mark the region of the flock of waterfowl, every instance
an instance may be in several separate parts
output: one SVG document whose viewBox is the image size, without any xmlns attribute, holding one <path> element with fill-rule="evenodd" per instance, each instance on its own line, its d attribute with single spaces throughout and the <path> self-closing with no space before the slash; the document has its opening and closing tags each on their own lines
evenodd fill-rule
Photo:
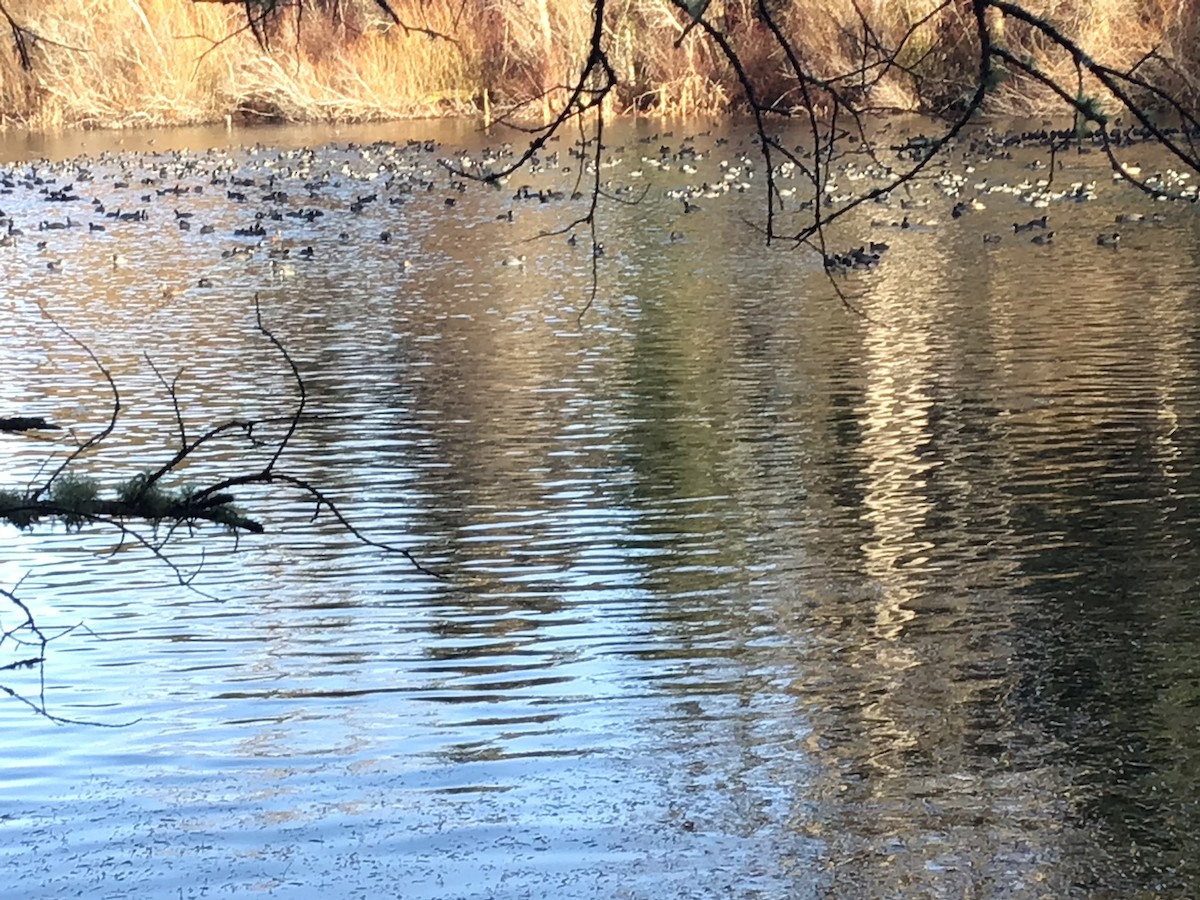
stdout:
<svg viewBox="0 0 1200 900">
<path fill-rule="evenodd" d="M 1196 204 L 1200 194 L 1190 172 L 1167 167 L 1160 171 L 1143 173 L 1141 166 L 1126 162 L 1113 169 L 1092 141 L 1069 142 L 1069 133 L 1037 132 L 1002 134 L 989 132 L 947 152 L 932 167 L 933 173 L 916 186 L 906 185 L 898 204 L 903 212 L 902 219 L 871 219 L 872 228 L 927 231 L 954 226 L 956 220 L 996 207 L 1000 215 L 1012 210 L 1019 219 L 1002 230 L 981 230 L 980 237 L 985 249 L 1013 240 L 1039 246 L 1054 244 L 1059 232 L 1051 227 L 1051 212 L 1025 219 L 1020 211 L 1059 208 L 1058 219 L 1080 218 L 1069 208 L 1105 198 L 1110 205 L 1170 201 Z M 824 254 L 825 269 L 842 273 L 876 267 L 890 245 L 873 239 L 846 252 Z M 1165 212 L 1121 211 L 1110 220 L 1113 225 L 1163 224 L 1168 220 Z M 1112 143 L 1121 151 L 1144 149 L 1151 156 L 1156 148 L 1145 146 L 1153 136 L 1132 130 L 1116 134 Z M 848 165 L 842 172 L 852 181 L 867 177 L 876 192 L 896 170 L 892 166 L 858 171 Z M 1105 228 L 1090 239 L 1096 246 L 1115 251 L 1123 239 L 1120 230 Z M 900 160 L 913 158 L 927 146 L 924 139 L 912 139 L 893 149 Z M 849 200 L 836 177 L 825 189 L 827 207 Z M 918 211 L 935 210 L 941 203 L 951 222 L 938 217 L 918 218 Z M 1018 166 L 1023 176 L 1018 180 L 990 174 L 994 167 L 1010 174 Z M 873 200 L 886 206 L 893 206 L 893 191 L 883 191 Z M 1052 167 L 1043 160 L 1051 146 L 1059 151 Z"/>
<path fill-rule="evenodd" d="M 62 272 L 79 249 L 80 234 L 104 240 L 117 233 L 109 258 L 113 268 L 138 267 L 138 229 L 194 235 L 209 240 L 222 261 L 268 258 L 271 275 L 289 277 L 306 261 L 336 252 L 340 245 L 370 242 L 392 251 L 400 274 L 412 269 L 417 252 L 403 224 L 418 209 L 426 215 L 483 215 L 499 229 L 521 220 L 532 209 L 551 209 L 537 230 L 544 241 L 518 245 L 498 235 L 496 265 L 524 269 L 531 254 L 557 246 L 549 220 L 585 226 L 591 185 L 598 183 L 602 198 L 647 205 L 646 225 L 659 229 L 666 244 L 686 243 L 695 223 L 721 212 L 723 199 L 745 193 L 761 203 L 769 180 L 785 227 L 792 220 L 799 231 L 817 216 L 868 196 L 848 226 L 871 235 L 848 251 L 823 253 L 824 268 L 838 272 L 873 269 L 883 261 L 891 245 L 882 235 L 957 227 L 965 220 L 982 215 L 981 251 L 1011 239 L 1046 246 L 1061 236 L 1054 224 L 1070 215 L 1066 207 L 1095 200 L 1108 189 L 1111 201 L 1131 205 L 1161 199 L 1198 200 L 1188 171 L 1145 172 L 1130 163 L 1107 179 L 1103 161 L 1085 144 L 1073 144 L 1046 163 L 1048 146 L 1064 143 L 1061 135 L 1043 132 L 1005 134 L 983 131 L 942 150 L 926 173 L 896 188 L 895 174 L 931 145 L 918 135 L 887 147 L 846 146 L 835 161 L 816 168 L 801 144 L 766 177 L 762 152 L 753 137 L 739 140 L 709 131 L 682 135 L 660 131 L 599 148 L 582 141 L 561 150 L 555 141 L 506 179 L 495 175 L 514 160 L 519 146 L 450 151 L 433 141 L 382 142 L 290 149 L 247 148 L 110 154 L 52 162 L 25 162 L 0 168 L 0 246 L 12 249 L 9 259 L 33 254 L 47 272 Z M 589 245 L 591 257 L 604 257 L 602 208 L 598 229 L 558 229 L 570 246 Z M 1127 209 L 1117 214 L 1112 226 L 1138 227 L 1164 220 L 1162 212 Z M 1113 227 L 1094 234 L 1094 244 L 1110 251 L 1121 246 L 1122 230 Z M 188 287 L 207 288 L 220 284 L 215 273 L 196 273 Z M 1126 153 L 1146 136 L 1130 132 L 1117 136 Z M 996 217 L 1012 211 L 1012 225 L 996 231 Z M 1139 179 L 1141 192 L 1126 182 Z"/>
</svg>

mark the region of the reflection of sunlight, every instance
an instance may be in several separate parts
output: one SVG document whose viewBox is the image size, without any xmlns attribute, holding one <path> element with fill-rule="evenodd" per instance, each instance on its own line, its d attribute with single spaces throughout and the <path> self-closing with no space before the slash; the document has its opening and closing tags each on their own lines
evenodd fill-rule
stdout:
<svg viewBox="0 0 1200 900">
<path fill-rule="evenodd" d="M 0 525 L 0 542 L 4 545 L 6 552 L 0 560 L 0 587 L 13 591 L 21 580 L 27 577 L 30 573 L 51 568 L 62 563 L 61 555 L 48 551 L 44 542 L 33 539 L 23 540 L 21 534 L 17 529 L 7 525 Z"/>
<path fill-rule="evenodd" d="M 931 343 L 934 315 L 923 298 L 896 295 L 884 298 L 873 314 L 880 317 L 867 324 L 864 346 L 865 393 L 857 415 L 863 434 L 858 450 L 863 459 L 861 520 L 870 527 L 871 536 L 861 546 L 865 570 L 876 587 L 863 665 L 874 674 L 864 685 L 862 716 L 881 766 L 885 757 L 921 746 L 923 726 L 915 712 L 907 714 L 902 695 L 911 678 L 905 673 L 923 664 L 921 651 L 902 639 L 916 614 L 912 603 L 921 588 L 914 582 L 913 567 L 925 569 L 921 564 L 935 549 L 921 538 L 933 509 L 928 492 L 928 478 L 936 462 L 921 450 L 931 441 L 929 387 L 934 375 L 928 370 L 938 357 Z"/>
<path fill-rule="evenodd" d="M 1180 425 L 1180 417 L 1174 400 L 1172 386 L 1179 381 L 1175 372 L 1165 376 L 1159 387 L 1159 404 L 1155 414 L 1159 424 L 1154 433 L 1155 456 L 1162 475 L 1173 484 L 1179 480 L 1178 464 L 1182 455 L 1176 439 Z"/>
<path fill-rule="evenodd" d="M 1177 397 L 1186 392 L 1192 371 L 1186 355 L 1186 347 L 1175 340 L 1165 340 L 1159 347 L 1156 385 L 1157 401 L 1156 410 L 1157 426 L 1154 430 L 1154 452 L 1161 474 L 1174 485 L 1180 477 L 1177 467 L 1182 454 L 1177 438 L 1180 428 L 1180 420 Z M 1154 292 L 1159 303 L 1151 311 L 1155 320 L 1154 333 L 1161 335 L 1178 335 L 1188 333 L 1191 325 L 1181 306 L 1190 300 L 1179 291 Z"/>
<path fill-rule="evenodd" d="M 8 588 L 17 583 L 26 569 L 24 565 L 19 565 L 16 561 L 6 557 L 0 560 L 0 586 Z M 0 539 L 4 540 L 6 544 L 10 544 L 11 536 L 15 534 L 15 529 L 4 526 L 0 534 Z"/>
<path fill-rule="evenodd" d="M 862 546 L 867 571 L 883 591 L 876 608 L 875 634 L 893 644 L 886 652 L 893 666 L 904 667 L 917 664 L 909 651 L 895 644 L 914 614 L 905 604 L 915 596 L 905 572 L 905 561 L 927 553 L 932 547 L 917 540 L 931 510 L 926 491 L 927 477 L 934 464 L 921 458 L 921 447 L 929 441 L 929 411 L 931 402 L 925 389 L 931 377 L 926 369 L 934 357 L 928 338 L 932 316 L 921 322 L 907 321 L 902 332 L 888 325 L 870 325 L 866 346 L 867 383 L 860 418 L 864 432 L 859 451 L 866 457 L 862 518 L 871 525 L 876 538 Z"/>
</svg>

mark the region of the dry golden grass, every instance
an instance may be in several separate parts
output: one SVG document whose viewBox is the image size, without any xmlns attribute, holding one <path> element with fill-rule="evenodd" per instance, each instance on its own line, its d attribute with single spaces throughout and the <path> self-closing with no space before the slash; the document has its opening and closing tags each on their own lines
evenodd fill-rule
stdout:
<svg viewBox="0 0 1200 900">
<path fill-rule="evenodd" d="M 63 4 L 26 1 L 10 11 L 44 39 L 38 42 L 34 71 L 14 73 L 36 105 L 22 113 L 32 126 L 77 125 L 117 126 L 210 120 L 220 115 L 220 65 L 234 60 L 234 47 L 220 47 L 202 62 L 196 61 L 209 45 L 199 35 L 224 33 L 231 28 L 232 15 L 222 7 L 171 3 L 160 0 L 100 0 L 92 5 L 88 18 L 66 12 Z"/>
<path fill-rule="evenodd" d="M 514 108 L 544 117 L 557 105 L 584 62 L 591 28 L 591 4 L 577 0 L 479 0 L 464 7 L 459 0 L 391 0 L 405 23 L 447 35 L 448 40 L 393 25 L 367 0 L 344 4 L 350 13 L 338 22 L 309 11 L 298 34 L 294 16 L 285 16 L 272 27 L 270 51 L 258 47 L 239 6 L 167 0 L 49 0 L 7 0 L 8 11 L 39 35 L 33 72 L 23 72 L 14 53 L 0 53 L 0 121 L 3 125 L 108 127 L 196 123 L 233 117 L 352 121 L 475 112 L 487 96 L 501 112 Z M 858 77 L 840 83 L 861 90 L 874 106 L 901 109 L 954 104 L 969 89 L 977 67 L 970 9 L 955 5 L 932 16 L 938 0 L 793 0 L 782 7 L 777 22 L 807 65 L 824 77 L 837 77 L 869 63 Z M 687 18 L 668 0 L 609 0 L 605 32 L 609 57 L 621 82 L 609 108 L 679 115 L 724 112 L 743 95 L 733 72 L 700 28 L 674 47 Z M 1156 45 L 1171 53 L 1180 66 L 1155 70 L 1172 88 L 1200 94 L 1200 0 L 1026 0 L 1025 7 L 1057 24 L 1098 60 L 1127 67 Z M 799 106 L 798 89 L 772 36 L 756 15 L 757 0 L 713 0 L 706 15 L 737 51 L 763 102 Z M 1001 32 L 1005 45 L 1066 85 L 1074 85 L 1072 60 L 1024 26 L 1009 21 Z M 1049 91 L 1023 76 L 1002 83 L 992 101 L 997 111 L 1038 112 L 1054 100 Z M 874 40 L 898 51 L 897 64 L 884 68 L 863 52 L 863 31 L 857 8 L 871 14 Z"/>
<path fill-rule="evenodd" d="M 0 56 L 0 108 L 7 123 L 36 127 L 70 126 L 107 127 L 196 123 L 221 120 L 224 116 L 278 117 L 296 120 L 361 120 L 463 112 L 474 109 L 482 84 L 479 48 L 469 35 L 455 43 L 389 26 L 377 17 L 337 25 L 309 14 L 297 36 L 294 19 L 284 18 L 272 32 L 271 52 L 263 52 L 246 26 L 240 8 L 178 0 L 93 0 L 85 17 L 71 0 L 9 0 L 10 13 L 44 40 L 37 42 L 33 72 L 23 72 L 14 53 Z M 454 22 L 455 4 L 422 2 L 417 23 L 451 35 L 462 28 Z"/>
</svg>

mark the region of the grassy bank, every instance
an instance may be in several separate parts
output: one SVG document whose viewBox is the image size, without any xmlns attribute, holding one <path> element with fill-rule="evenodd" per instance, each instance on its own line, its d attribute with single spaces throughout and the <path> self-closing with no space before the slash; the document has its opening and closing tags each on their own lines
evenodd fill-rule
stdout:
<svg viewBox="0 0 1200 900">
<path fill-rule="evenodd" d="M 260 48 L 241 7 L 185 0 L 94 0 L 82 11 L 77 0 L 7 0 L 12 18 L 41 38 L 30 43 L 33 69 L 25 72 L 15 51 L 0 53 L 0 112 L 7 127 L 166 125 L 219 121 L 225 118 L 348 121 L 474 113 L 487 103 L 501 112 L 566 82 L 578 69 L 590 29 L 591 4 L 580 0 L 446 0 L 391 0 L 406 27 L 389 22 L 369 0 L 307 0 L 299 19 L 292 10 L 269 25 L 269 49 Z M 779 0 L 772 5 L 783 33 L 827 76 L 855 69 L 863 59 L 864 30 L 855 6 L 871 18 L 869 41 L 893 48 L 908 34 L 898 63 L 870 88 L 872 104 L 901 109 L 937 108 L 961 99 L 975 73 L 973 24 L 968 3 L 958 3 L 923 21 L 938 4 L 932 0 Z M 621 83 L 613 99 L 614 110 L 674 114 L 721 111 L 740 100 L 741 90 L 717 49 L 699 29 L 675 48 L 685 17 L 666 0 L 610 0 L 606 46 Z M 1096 58 L 1118 67 L 1130 65 L 1156 46 L 1177 63 L 1146 72 L 1194 95 L 1200 82 L 1200 0 L 1027 0 L 1026 8 L 1051 20 Z M 755 16 L 755 0 L 713 0 L 707 16 L 738 51 L 763 98 L 794 106 L 798 97 L 770 32 Z M 1003 40 L 1013 52 L 1046 68 L 1074 91 L 1071 62 L 1010 21 L 1003 28 Z M 1026 79 L 1012 78 L 998 86 L 993 101 L 996 112 L 1034 113 L 1048 106 L 1049 92 Z"/>
</svg>

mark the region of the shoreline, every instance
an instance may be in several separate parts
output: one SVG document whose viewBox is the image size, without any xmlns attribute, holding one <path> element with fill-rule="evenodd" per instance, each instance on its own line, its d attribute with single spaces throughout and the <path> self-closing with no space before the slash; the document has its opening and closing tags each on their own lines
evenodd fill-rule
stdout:
<svg viewBox="0 0 1200 900">
<path fill-rule="evenodd" d="M 336 14 L 312 12 L 303 22 L 281 16 L 260 36 L 251 32 L 240 7 L 175 0 L 98 0 L 86 21 L 69 0 L 16 0 L 9 12 L 40 38 L 30 46 L 31 70 L 24 70 L 15 48 L 0 54 L 0 133 L 58 128 L 103 129 L 232 123 L 359 124 L 477 116 L 494 119 L 511 110 L 528 110 L 536 123 L 559 105 L 586 55 L 592 6 L 567 0 L 490 3 L 465 22 L 452 0 L 390 0 L 406 26 L 395 26 L 368 0 L 335 4 Z M 605 48 L 619 82 L 606 104 L 606 114 L 669 118 L 737 114 L 742 90 L 711 38 L 696 28 L 676 47 L 687 18 L 663 0 L 632 0 L 605 23 Z M 863 102 L 872 108 L 913 114 L 952 110 L 974 85 L 976 37 L 954 6 L 937 13 L 934 0 L 902 0 L 878 15 L 882 45 L 901 47 L 888 71 L 875 78 Z M 1200 78 L 1200 25 L 1187 19 L 1193 0 L 1155 16 L 1142 0 L 1069 1 L 1053 7 L 1055 21 L 1090 53 L 1117 68 L 1130 66 L 1155 49 L 1170 55 L 1177 70 L 1146 65 L 1192 101 Z M 853 37 L 858 12 L 852 0 L 797 0 L 780 8 L 777 25 L 822 74 L 853 71 L 863 50 Z M 788 81 L 772 33 L 748 8 L 728 2 L 706 14 L 740 57 L 762 100 L 792 107 L 797 85 Z M 987 110 L 998 116 L 1039 116 L 1064 106 L 1045 86 L 1013 74 L 992 89 Z M 1024 38 L 1016 24 L 996 25 L 1010 50 L 1026 54 L 1061 83 L 1075 85 L 1071 60 L 1058 58 Z M 1029 0 L 1023 6 L 1038 14 L 1052 10 L 1048 0 Z"/>
</svg>

